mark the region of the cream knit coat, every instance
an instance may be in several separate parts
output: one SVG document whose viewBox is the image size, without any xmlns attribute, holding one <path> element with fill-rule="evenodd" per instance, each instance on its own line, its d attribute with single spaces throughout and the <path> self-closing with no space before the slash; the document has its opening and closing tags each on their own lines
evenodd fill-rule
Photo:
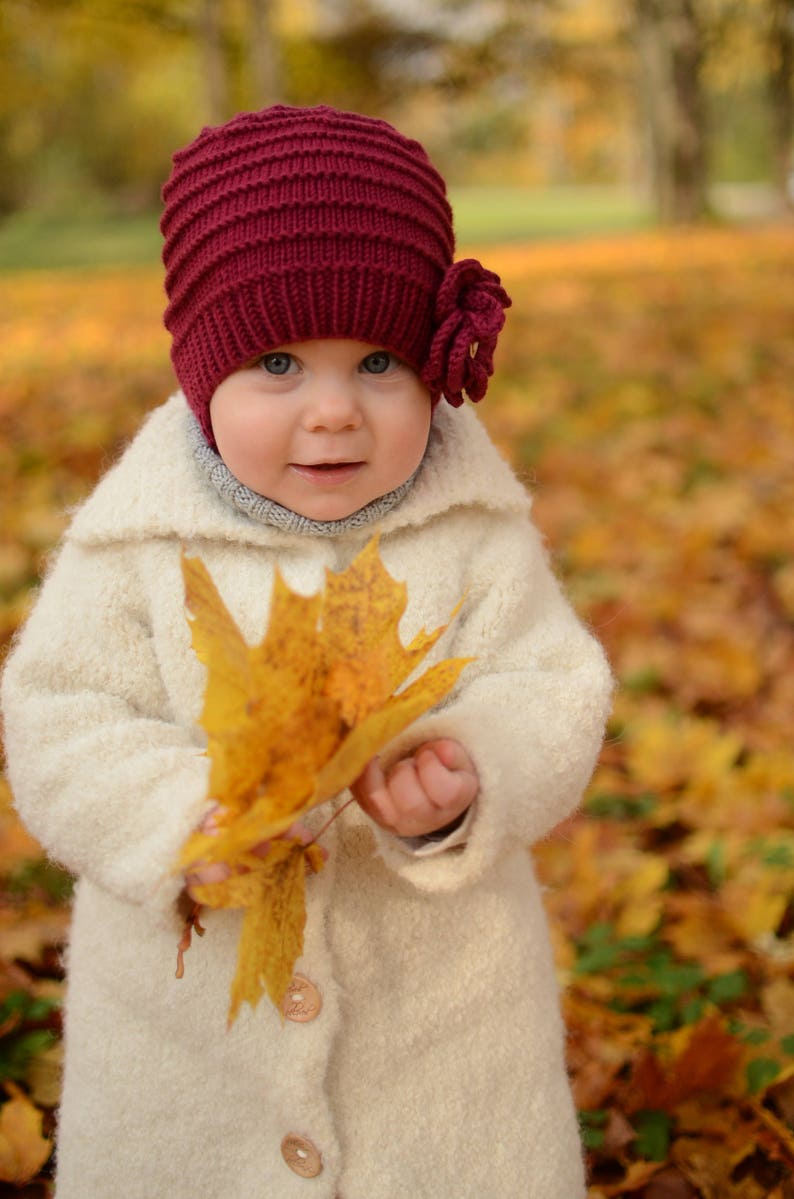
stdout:
<svg viewBox="0 0 794 1199">
<path fill-rule="evenodd" d="M 50 853 L 79 876 L 69 952 L 65 1084 L 60 1118 L 57 1199 L 500 1199 L 580 1199 L 585 1189 L 576 1121 L 563 1062 L 563 1037 L 546 924 L 527 846 L 548 832 L 579 800 L 599 748 L 612 682 L 602 652 L 563 598 L 528 515 L 529 500 L 469 410 L 438 409 L 426 464 L 408 497 L 381 521 L 381 554 L 390 573 L 408 583 L 409 605 L 400 630 L 404 639 L 443 622 L 465 591 L 464 609 L 433 655 L 476 655 L 449 701 L 414 725 L 389 752 L 392 759 L 429 737 L 459 737 L 476 762 L 482 788 L 465 845 L 425 856 L 379 830 L 352 804 L 322 838 L 331 853 L 325 871 L 309 879 L 305 952 L 297 967 L 323 997 L 315 1020 L 282 1023 L 267 999 L 225 1029 L 239 922 L 237 912 L 209 913 L 206 934 L 187 954 L 185 978 L 175 980 L 178 881 L 169 874 L 181 844 L 206 810 L 207 768 L 199 717 L 205 675 L 191 648 L 180 571 L 180 550 L 201 555 L 248 640 L 262 637 L 275 561 L 291 585 L 308 594 L 321 586 L 324 568 L 345 566 L 373 532 L 369 528 L 330 538 L 287 534 L 238 514 L 212 491 L 188 450 L 188 410 L 179 395 L 155 412 L 76 517 L 6 670 L 3 687 L 9 772 L 20 813 Z M 281 1140 L 291 1132 L 308 1139 L 321 1156 L 322 1170 L 312 1179 L 294 1173 L 281 1156 Z"/>
</svg>

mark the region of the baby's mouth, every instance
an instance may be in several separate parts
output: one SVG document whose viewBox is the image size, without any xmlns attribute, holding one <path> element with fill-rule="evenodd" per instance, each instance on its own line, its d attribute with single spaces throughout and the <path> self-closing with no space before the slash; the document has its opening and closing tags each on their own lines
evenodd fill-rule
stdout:
<svg viewBox="0 0 794 1199">
<path fill-rule="evenodd" d="M 306 464 L 298 463 L 291 463 L 290 468 L 302 478 L 311 483 L 327 485 L 342 484 L 352 478 L 365 464 L 361 461 L 345 461 L 343 462 L 322 462 Z"/>
</svg>

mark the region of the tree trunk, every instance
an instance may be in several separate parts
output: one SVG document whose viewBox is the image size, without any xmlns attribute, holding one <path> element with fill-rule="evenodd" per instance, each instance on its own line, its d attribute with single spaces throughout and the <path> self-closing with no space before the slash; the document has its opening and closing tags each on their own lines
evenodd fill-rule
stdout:
<svg viewBox="0 0 794 1199">
<path fill-rule="evenodd" d="M 768 84 L 772 121 L 773 147 L 776 188 L 784 205 L 794 210 L 794 0 L 768 0 L 768 41 L 770 62 Z"/>
<path fill-rule="evenodd" d="M 220 124 L 230 116 L 230 90 L 227 59 L 224 41 L 222 21 L 223 5 L 219 0 L 201 0 L 198 21 L 198 38 L 204 65 L 205 104 L 207 111 L 207 118 L 210 124 Z"/>
<path fill-rule="evenodd" d="M 257 108 L 284 101 L 280 48 L 273 21 L 274 0 L 248 0 L 249 31 L 246 39 L 249 59 L 249 72 L 254 94 L 254 102 Z"/>
<path fill-rule="evenodd" d="M 703 55 L 702 39 L 693 0 L 634 0 L 643 101 L 647 126 L 653 191 L 659 218 L 666 223 L 683 223 L 696 221 L 705 215 L 707 208 L 707 137 L 705 104 L 701 78 Z"/>
</svg>

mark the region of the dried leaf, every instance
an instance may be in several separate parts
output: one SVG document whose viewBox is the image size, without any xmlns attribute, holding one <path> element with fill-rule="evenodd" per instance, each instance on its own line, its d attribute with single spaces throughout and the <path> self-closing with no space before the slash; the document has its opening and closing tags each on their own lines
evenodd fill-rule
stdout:
<svg viewBox="0 0 794 1199">
<path fill-rule="evenodd" d="M 378 540 L 375 536 L 356 559 L 355 569 L 336 574 L 327 571 L 322 620 L 324 645 L 330 652 L 326 676 L 325 693 L 337 702 L 344 722 L 352 728 L 385 704 L 399 685 L 405 681 L 434 645 L 447 626 L 442 626 L 429 635 L 423 629 L 406 648 L 401 644 L 398 628 L 407 604 L 407 588 L 393 579 L 385 569 L 378 553 Z M 362 595 L 366 595 L 366 642 L 362 638 Z M 451 614 L 450 621 L 457 613 L 459 606 Z"/>
<path fill-rule="evenodd" d="M 51 1154 L 52 1144 L 42 1133 L 42 1114 L 18 1087 L 11 1083 L 5 1083 L 6 1088 L 11 1096 L 0 1109 L 0 1180 L 21 1186 L 37 1175 Z"/>
<path fill-rule="evenodd" d="M 214 908 L 245 908 L 238 954 L 238 966 L 232 985 L 229 1024 L 233 1023 L 244 1000 L 255 1008 L 265 989 L 275 1006 L 279 1007 L 291 979 L 293 964 L 302 953 L 305 916 L 304 880 L 307 863 L 314 870 L 322 867 L 322 859 L 308 853 L 301 841 L 291 839 L 274 841 L 261 868 L 235 875 L 221 882 L 193 887 L 196 898 Z"/>
<path fill-rule="evenodd" d="M 211 762 L 210 794 L 222 803 L 226 817 L 245 809 L 258 790 L 278 785 L 281 810 L 299 806 L 308 787 L 311 770 L 311 739 L 287 741 L 284 731 L 313 694 L 315 679 L 311 663 L 316 662 L 316 625 L 320 607 L 320 596 L 307 599 L 290 592 L 279 573 L 274 579 L 271 618 L 265 640 L 253 649 L 247 645 L 200 558 L 183 558 L 183 569 L 194 650 L 209 671 L 201 722 L 208 736 L 207 752 Z"/>
<path fill-rule="evenodd" d="M 633 1161 L 626 1168 L 624 1177 L 618 1183 L 602 1184 L 590 1191 L 591 1196 L 613 1199 L 626 1194 L 634 1194 L 662 1169 L 662 1163 L 645 1161 Z"/>
<path fill-rule="evenodd" d="M 794 228 L 790 224 L 711 228 L 542 244 L 490 246 L 489 262 L 507 281 L 516 306 L 503 336 L 501 384 L 482 415 L 502 450 L 526 476 L 541 473 L 533 512 L 550 545 L 565 550 L 561 563 L 576 606 L 604 642 L 620 680 L 614 724 L 594 782 L 600 808 L 538 848 L 571 1037 L 573 1082 L 583 1105 L 626 1113 L 633 1069 L 647 1049 L 669 1069 L 682 1046 L 661 1032 L 657 1009 L 667 1004 L 668 1028 L 694 1020 L 715 976 L 743 970 L 750 986 L 742 1000 L 718 1005 L 750 1057 L 777 1062 L 781 1074 L 768 1090 L 749 1101 L 744 1089 L 696 1094 L 676 1106 L 671 1157 L 683 1135 L 700 1199 L 791 1199 L 791 1155 L 764 1167 L 755 1145 L 783 1146 L 788 1137 L 747 1116 L 750 1101 L 794 1127 L 794 1085 L 787 1079 L 794 1025 L 785 993 L 768 1003 L 770 985 L 790 977 L 794 958 L 794 907 L 779 898 L 792 893 L 794 649 L 794 496 L 791 471 L 794 278 Z M 111 445 L 125 443 L 168 385 L 165 334 L 158 316 L 159 272 L 21 273 L 14 281 L 14 304 L 0 311 L 4 432 L 0 486 L 5 541 L 0 550 L 0 642 L 6 644 L 29 609 L 28 591 L 70 508 L 92 487 Z M 29 868 L 40 852 L 1 804 L 2 932 L 37 914 L 42 896 Z M 596 922 L 609 922 L 613 941 L 650 927 L 656 899 L 662 902 L 659 930 L 598 974 L 573 975 L 583 934 Z M 650 1199 L 660 1179 L 655 1163 L 631 1162 L 617 1144 L 595 1151 L 593 1176 L 614 1195 Z M 9 937 L 0 948 L 36 962 L 35 977 L 58 970 L 60 958 L 41 923 L 39 936 Z M 671 880 L 659 893 L 631 894 L 630 876 L 648 853 L 668 860 Z M 662 946 L 672 955 L 670 965 L 699 965 L 703 983 L 668 1002 L 669 969 L 653 970 Z M 31 970 L 0 959 L 0 996 L 32 988 Z M 529 373 L 542 383 L 543 405 L 527 405 L 524 382 Z M 350 713 L 346 667 L 339 667 L 334 694 Z M 269 812 L 265 802 L 251 823 L 255 839 Z M 715 1147 L 730 1145 L 722 1167 L 714 1159 Z M 59 419 L 48 401 L 56 379 Z M 47 340 L 56 316 L 60 337 Z M 24 1021 L 8 1038 L 27 1035 Z"/>
<path fill-rule="evenodd" d="M 683 1029 L 683 1036 L 671 1040 L 670 1044 L 674 1051 L 671 1060 L 662 1062 L 656 1054 L 648 1052 L 641 1058 L 633 1072 L 634 1110 L 650 1108 L 672 1113 L 680 1102 L 703 1092 L 720 1092 L 735 1086 L 738 1071 L 744 1059 L 744 1049 L 730 1034 L 719 1017 L 715 1016 L 703 1021 L 692 1029 Z M 681 1041 L 681 1047 L 677 1048 L 676 1041 Z"/>
<path fill-rule="evenodd" d="M 352 730 L 333 757 L 318 774 L 311 805 L 320 803 L 336 794 L 357 778 L 370 758 L 382 747 L 386 745 L 425 711 L 436 703 L 452 689 L 462 669 L 471 659 L 458 658 L 440 662 L 431 667 L 414 683 L 386 702 L 381 710 L 369 713 L 358 727 Z"/>
<path fill-rule="evenodd" d="M 201 560 L 182 558 L 194 650 L 207 668 L 208 677 L 201 718 L 211 762 L 209 796 L 218 806 L 212 831 L 196 831 L 183 845 L 178 869 L 188 872 L 206 863 L 226 863 L 232 874 L 223 881 L 191 887 L 196 900 L 211 907 L 245 909 L 236 971 L 231 990 L 230 1024 L 245 1001 L 254 1007 L 265 990 L 279 1008 L 304 943 L 306 867 L 318 872 L 325 862 L 319 847 L 284 835 L 305 812 L 336 795 L 355 780 L 369 760 L 405 728 L 450 691 L 469 658 L 437 662 L 409 685 L 404 685 L 447 627 L 420 633 L 404 648 L 397 631 L 407 603 L 407 590 L 384 570 L 375 536 L 345 571 L 327 576 L 323 593 L 308 598 L 292 592 L 277 572 L 274 580 L 268 628 L 261 644 L 248 647 Z M 179 972 L 190 939 L 187 932 L 180 943 Z"/>
<path fill-rule="evenodd" d="M 9 960 L 19 959 L 33 963 L 41 962 L 42 955 L 50 946 L 65 943 L 69 921 L 69 911 L 33 901 L 21 909 L 6 912 L 0 911 L 0 957 Z"/>
<path fill-rule="evenodd" d="M 644 1188 L 642 1194 L 642 1199 L 697 1199 L 696 1193 L 688 1182 L 675 1168 L 662 1171 L 651 1179 Z"/>
</svg>

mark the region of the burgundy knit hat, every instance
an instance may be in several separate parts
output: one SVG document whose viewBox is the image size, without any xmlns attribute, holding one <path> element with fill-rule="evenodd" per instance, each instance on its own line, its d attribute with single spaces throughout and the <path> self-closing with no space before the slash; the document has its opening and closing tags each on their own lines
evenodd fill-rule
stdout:
<svg viewBox="0 0 794 1199">
<path fill-rule="evenodd" d="M 453 264 L 454 236 L 444 182 L 417 141 L 406 138 L 384 121 L 327 107 L 299 108 L 276 106 L 255 113 L 241 113 L 224 125 L 207 129 L 174 156 L 172 174 L 163 189 L 164 210 L 161 221 L 168 304 L 164 321 L 172 336 L 171 355 L 177 378 L 211 445 L 210 398 L 223 379 L 260 354 L 284 344 L 322 337 L 342 337 L 368 342 L 394 352 L 420 374 L 435 401 L 443 394 L 452 405 L 483 398 L 493 366 L 493 352 L 509 301 L 498 277 L 471 258 Z"/>
</svg>

